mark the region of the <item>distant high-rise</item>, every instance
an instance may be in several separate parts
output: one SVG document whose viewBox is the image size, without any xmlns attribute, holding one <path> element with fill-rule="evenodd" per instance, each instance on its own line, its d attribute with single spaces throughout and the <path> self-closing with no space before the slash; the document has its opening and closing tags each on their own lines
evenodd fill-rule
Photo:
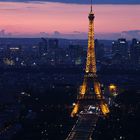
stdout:
<svg viewBox="0 0 140 140">
<path fill-rule="evenodd" d="M 17 59 L 15 58 L 20 57 L 22 49 L 21 50 L 21 46 L 13 46 L 15 47 L 8 45 L 7 48 L 7 57 L 11 59 Z"/>
<path fill-rule="evenodd" d="M 138 39 L 134 39 L 133 38 L 132 43 L 130 47 L 130 56 L 132 64 L 136 65 L 140 65 L 140 41 L 136 40 Z"/>
<path fill-rule="evenodd" d="M 128 41 L 127 43 L 126 39 L 122 38 L 118 39 L 117 41 L 113 42 L 112 43 L 112 52 L 115 56 L 117 54 L 121 55 L 122 58 L 128 58 Z"/>
<path fill-rule="evenodd" d="M 96 61 L 100 61 L 104 56 L 104 52 L 105 54 L 104 49 L 104 44 L 100 43 L 99 42 L 96 38 L 95 43 L 95 49 Z"/>
<path fill-rule="evenodd" d="M 39 42 L 39 52 L 41 56 L 46 54 L 48 49 L 48 44 L 47 39 L 43 38 L 41 38 L 42 40 L 43 41 Z"/>
<path fill-rule="evenodd" d="M 57 49 L 58 47 L 58 39 L 49 39 L 48 42 L 49 49 Z"/>
</svg>

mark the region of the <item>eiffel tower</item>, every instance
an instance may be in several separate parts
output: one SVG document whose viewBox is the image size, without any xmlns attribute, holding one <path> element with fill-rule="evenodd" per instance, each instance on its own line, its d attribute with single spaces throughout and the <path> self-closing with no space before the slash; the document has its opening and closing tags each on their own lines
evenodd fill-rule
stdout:
<svg viewBox="0 0 140 140">
<path fill-rule="evenodd" d="M 105 116 L 109 113 L 109 109 L 107 103 L 106 105 L 105 99 L 103 95 L 103 91 L 101 87 L 101 85 L 98 79 L 96 65 L 95 49 L 94 38 L 94 19 L 95 17 L 93 11 L 92 4 L 92 0 L 91 1 L 91 7 L 90 12 L 88 17 L 89 21 L 88 43 L 87 56 L 86 61 L 86 65 L 83 83 L 82 84 L 80 87 L 79 92 L 77 98 L 77 102 L 74 107 L 72 112 L 71 115 L 73 117 L 77 115 L 78 117 L 78 119 L 76 123 L 73 127 L 72 130 L 68 136 L 66 140 L 91 140 L 91 136 L 95 128 L 96 123 L 100 115 L 101 116 Z"/>
<path fill-rule="evenodd" d="M 95 49 L 94 38 L 94 19 L 95 17 L 92 8 L 92 0 L 91 1 L 91 9 L 88 17 L 89 21 L 89 25 L 88 40 L 88 46 L 87 53 L 86 66 L 83 83 L 80 87 L 79 93 L 77 97 L 77 103 L 74 108 L 71 115 L 73 116 L 86 107 L 84 106 L 87 106 L 91 105 L 96 107 L 100 110 L 103 115 L 105 115 L 110 112 L 109 111 L 109 110 L 104 98 L 102 88 L 101 90 L 101 85 L 98 79 L 98 77 L 96 73 L 97 72 L 96 65 Z"/>
</svg>

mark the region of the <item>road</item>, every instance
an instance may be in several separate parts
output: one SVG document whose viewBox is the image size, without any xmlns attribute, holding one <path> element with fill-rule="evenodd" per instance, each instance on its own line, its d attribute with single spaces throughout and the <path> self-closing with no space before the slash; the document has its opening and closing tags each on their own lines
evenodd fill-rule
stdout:
<svg viewBox="0 0 140 140">
<path fill-rule="evenodd" d="M 94 113 L 92 113 L 86 112 L 88 113 L 79 114 L 79 117 L 76 123 L 73 127 L 71 131 L 66 139 L 67 140 L 91 140 L 91 137 L 96 125 L 96 123 L 98 119 L 99 115 L 98 117 L 98 114 Z"/>
</svg>

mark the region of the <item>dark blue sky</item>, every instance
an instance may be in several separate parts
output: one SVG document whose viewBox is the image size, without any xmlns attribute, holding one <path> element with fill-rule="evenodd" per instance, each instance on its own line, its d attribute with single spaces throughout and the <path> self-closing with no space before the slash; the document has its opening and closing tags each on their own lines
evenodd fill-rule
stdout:
<svg viewBox="0 0 140 140">
<path fill-rule="evenodd" d="M 13 2 L 22 2 L 37 1 L 45 1 L 56 2 L 71 3 L 73 3 L 86 4 L 90 3 L 90 0 L 0 0 L 0 1 L 7 2 L 5 1 L 10 2 L 8 1 Z M 100 4 L 140 4 L 140 0 L 92 0 L 95 2 L 93 3 Z"/>
</svg>

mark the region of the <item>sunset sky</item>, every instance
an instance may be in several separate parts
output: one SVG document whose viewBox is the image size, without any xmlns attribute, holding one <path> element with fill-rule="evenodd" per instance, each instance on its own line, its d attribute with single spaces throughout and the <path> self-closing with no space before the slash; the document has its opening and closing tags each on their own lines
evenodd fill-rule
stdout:
<svg viewBox="0 0 140 140">
<path fill-rule="evenodd" d="M 87 18 L 89 11 L 90 6 L 87 4 L 63 3 L 57 2 L 4 2 L 0 1 L 0 36 L 3 37 L 39 37 L 43 36 L 50 37 L 76 38 L 87 38 L 88 26 L 88 18 Z M 115 39 L 119 37 L 125 37 L 129 39 L 136 37 L 140 39 L 140 4 L 130 4 L 95 4 L 93 7 L 95 15 L 95 27 L 96 37 L 104 39 Z"/>
</svg>

